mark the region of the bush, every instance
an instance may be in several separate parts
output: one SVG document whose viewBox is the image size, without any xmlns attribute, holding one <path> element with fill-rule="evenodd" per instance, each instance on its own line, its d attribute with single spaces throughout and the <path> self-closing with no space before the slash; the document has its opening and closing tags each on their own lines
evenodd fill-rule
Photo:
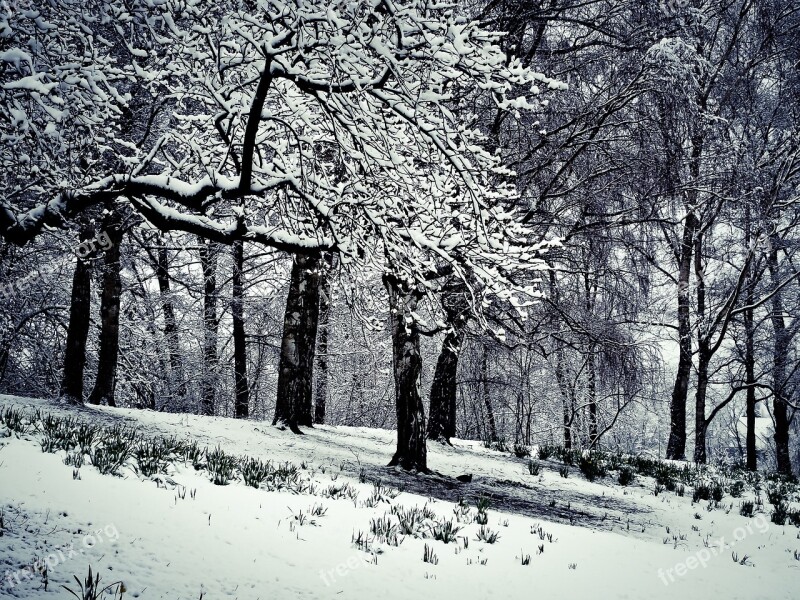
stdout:
<svg viewBox="0 0 800 600">
<path fill-rule="evenodd" d="M 513 448 L 514 453 L 517 458 L 525 458 L 530 457 L 531 453 L 530 449 L 527 446 L 519 444 L 515 444 L 514 449 Z"/>
<path fill-rule="evenodd" d="M 457 533 L 461 530 L 461 526 L 455 525 L 453 521 L 444 521 L 442 522 L 438 522 L 430 527 L 430 534 L 433 539 L 444 542 L 445 544 L 457 541 Z"/>
<path fill-rule="evenodd" d="M 138 472 L 145 477 L 150 477 L 161 472 L 165 472 L 170 454 L 170 449 L 163 444 L 162 440 L 153 440 L 149 441 L 140 441 L 134 448 L 132 453 L 137 465 Z"/>
<path fill-rule="evenodd" d="M 619 484 L 623 486 L 629 486 L 633 481 L 635 476 L 632 468 L 625 466 L 620 469 L 618 479 Z"/>
<path fill-rule="evenodd" d="M 211 476 L 211 481 L 216 485 L 228 485 L 235 475 L 237 464 L 236 458 L 223 452 L 218 446 L 217 448 L 210 452 L 206 451 L 208 471 Z"/>
<path fill-rule="evenodd" d="M 390 517 L 384 517 L 380 519 L 372 519 L 370 525 L 370 531 L 380 543 L 385 543 L 390 546 L 399 546 L 403 540 L 400 536 L 398 530 L 398 525 Z"/>
<path fill-rule="evenodd" d="M 556 453 L 556 447 L 551 445 L 540 445 L 537 450 L 538 458 L 541 460 L 547 460 Z"/>
<path fill-rule="evenodd" d="M 749 518 L 753 517 L 755 505 L 753 501 L 745 501 L 740 504 L 739 515 Z"/>
<path fill-rule="evenodd" d="M 569 467 L 565 464 L 566 465 L 562 465 L 559 469 L 559 472 L 560 476 L 564 478 L 568 478 L 570 472 Z"/>
<path fill-rule="evenodd" d="M 779 484 L 767 485 L 766 492 L 767 498 L 771 504 L 776 505 L 781 504 L 788 501 L 789 488 L 786 484 L 778 483 Z"/>
<path fill-rule="evenodd" d="M 122 467 L 130 456 L 137 437 L 135 430 L 131 430 L 117 426 L 104 430 L 102 443 L 91 450 L 90 457 L 92 464 L 98 469 L 101 474 L 117 474 L 118 470 Z"/>
<path fill-rule="evenodd" d="M 789 507 L 788 503 L 784 501 L 774 504 L 774 509 L 771 515 L 771 521 L 776 524 L 780 525 L 784 525 L 789 515 Z"/>
<path fill-rule="evenodd" d="M 800 510 L 793 510 L 788 512 L 787 516 L 790 523 L 797 527 L 800 527 Z"/>
<path fill-rule="evenodd" d="M 693 502 L 697 502 L 701 500 L 712 500 L 716 502 L 720 502 L 724 495 L 723 487 L 718 483 L 714 482 L 708 483 L 696 483 L 693 495 Z"/>
<path fill-rule="evenodd" d="M 493 531 L 488 527 L 484 525 L 482 525 L 477 533 L 477 540 L 485 542 L 485 543 L 494 544 L 500 537 L 498 533 Z"/>
<path fill-rule="evenodd" d="M 589 481 L 593 481 L 599 477 L 603 477 L 608 473 L 601 458 L 596 453 L 588 453 L 588 454 L 579 458 L 578 465 L 580 470 Z"/>
<path fill-rule="evenodd" d="M 12 407 L 8 407 L 0 413 L 0 424 L 4 424 L 9 430 L 19 433 L 25 433 L 27 429 L 28 425 L 27 425 L 24 413 L 19 409 Z"/>
<path fill-rule="evenodd" d="M 537 476 L 540 474 L 540 465 L 538 461 L 532 459 L 528 461 L 528 470 L 530 475 Z"/>
<path fill-rule="evenodd" d="M 258 488 L 269 477 L 273 470 L 269 461 L 266 463 L 258 459 L 246 457 L 240 461 L 240 471 L 245 484 L 251 487 Z"/>
<path fill-rule="evenodd" d="M 744 492 L 745 486 L 744 481 L 738 480 L 732 483 L 729 487 L 729 494 L 734 498 L 740 498 Z"/>
</svg>

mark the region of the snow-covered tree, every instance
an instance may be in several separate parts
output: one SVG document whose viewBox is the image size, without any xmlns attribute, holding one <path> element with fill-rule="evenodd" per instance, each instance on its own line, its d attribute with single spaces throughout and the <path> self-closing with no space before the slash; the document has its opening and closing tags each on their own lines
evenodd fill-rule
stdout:
<svg viewBox="0 0 800 600">
<path fill-rule="evenodd" d="M 397 284 L 391 295 L 427 286 L 434 275 L 450 271 L 468 283 L 477 313 L 491 294 L 524 304 L 530 299 L 516 298 L 506 276 L 521 269 L 539 269 L 541 244 L 513 218 L 514 188 L 503 181 L 508 174 L 478 128 L 469 105 L 452 97 L 452 90 L 481 88 L 500 109 L 518 112 L 535 107 L 540 84 L 555 89 L 562 85 L 511 60 L 497 46 L 498 36 L 459 16 L 454 6 L 424 0 L 161 2 L 146 0 L 83 3 L 70 0 L 50 0 L 35 8 L 2 18 L 3 66 L 0 112 L 4 115 L 3 170 L 20 161 L 26 167 L 4 175 L 7 191 L 0 207 L 0 230 L 8 240 L 23 242 L 95 204 L 126 201 L 158 229 L 186 231 L 223 244 L 245 239 L 302 255 L 335 249 L 345 268 L 375 268 L 386 271 Z M 404 309 L 403 322 L 413 327 L 415 312 Z M 533 296 L 534 288 L 516 290 Z"/>
</svg>

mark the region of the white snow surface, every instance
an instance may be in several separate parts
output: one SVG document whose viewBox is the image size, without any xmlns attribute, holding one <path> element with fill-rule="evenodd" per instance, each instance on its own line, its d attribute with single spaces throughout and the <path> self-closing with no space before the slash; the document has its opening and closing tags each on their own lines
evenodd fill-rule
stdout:
<svg viewBox="0 0 800 600">
<path fill-rule="evenodd" d="M 0 504 L 4 525 L 0 532 L 0 598 L 71 598 L 61 585 L 75 585 L 73 574 L 83 580 L 90 564 L 105 583 L 124 581 L 127 598 L 185 600 L 228 598 L 251 599 L 331 598 L 402 600 L 411 598 L 470 599 L 498 598 L 597 599 L 795 599 L 800 597 L 800 561 L 792 554 L 800 548 L 798 528 L 772 524 L 764 514 L 750 520 L 738 514 L 739 501 L 726 496 L 722 503 L 734 508 L 708 510 L 705 501 L 692 506 L 690 490 L 684 498 L 665 491 L 654 497 L 652 479 L 640 477 L 628 488 L 619 487 L 612 476 L 590 484 L 574 468 L 567 480 L 559 476 L 557 463 L 543 460 L 540 477 L 529 475 L 525 460 L 483 448 L 478 442 L 456 441 L 453 449 L 429 443 L 429 465 L 435 475 L 417 476 L 386 468 L 394 447 L 394 431 L 321 426 L 300 437 L 262 422 L 106 408 L 63 408 L 42 400 L 0 396 L 0 408 L 12 405 L 58 413 L 71 413 L 91 422 L 130 422 L 147 435 L 170 434 L 192 438 L 235 454 L 305 465 L 319 488 L 348 481 L 361 492 L 358 501 L 253 489 L 238 481 L 226 486 L 213 486 L 206 473 L 178 463 L 158 483 L 124 467 L 120 476 L 102 475 L 88 463 L 80 469 L 81 479 L 73 479 L 73 468 L 63 463 L 64 453 L 42 453 L 35 434 L 14 435 L 0 427 Z M 456 499 L 463 495 L 473 507 L 480 494 L 493 496 L 488 526 L 501 535 L 494 545 L 476 540 L 479 524 L 469 524 L 457 535 L 469 537 L 469 545 L 406 537 L 398 547 L 376 544 L 377 555 L 359 551 L 351 542 L 354 532 L 369 532 L 370 519 L 384 517 L 391 505 L 362 506 L 373 485 L 359 482 L 359 472 L 404 490 L 391 504 L 432 508 L 440 517 L 452 519 Z M 47 592 L 39 576 L 14 578 L 24 567 L 49 556 Z M 301 524 L 293 517 L 317 504 L 328 511 Z M 438 555 L 438 565 L 422 562 L 425 544 Z M 452 477 L 472 472 L 473 483 L 461 484 Z M 553 537 L 552 542 L 530 532 L 539 526 Z M 744 566 L 732 560 L 732 553 L 750 558 Z M 521 565 L 521 556 L 531 554 L 530 566 Z"/>
</svg>

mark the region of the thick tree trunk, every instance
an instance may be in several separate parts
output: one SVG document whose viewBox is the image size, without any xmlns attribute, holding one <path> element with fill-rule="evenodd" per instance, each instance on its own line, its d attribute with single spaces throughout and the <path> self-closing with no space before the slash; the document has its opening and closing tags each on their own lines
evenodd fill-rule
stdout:
<svg viewBox="0 0 800 600">
<path fill-rule="evenodd" d="M 773 415 L 775 423 L 775 432 L 774 437 L 776 448 L 777 469 L 781 474 L 791 475 L 792 471 L 789 447 L 789 425 L 786 392 L 786 368 L 789 349 L 790 336 L 786 329 L 782 298 L 782 291 L 778 289 L 781 283 L 778 260 L 778 248 L 781 240 L 776 233 L 771 233 L 770 238 L 771 247 L 768 256 L 768 262 L 773 290 L 771 319 L 774 331 L 773 354 Z"/>
<path fill-rule="evenodd" d="M 169 274 L 169 261 L 167 248 L 162 245 L 158 250 L 156 261 L 154 266 L 159 287 L 164 323 L 164 335 L 167 347 L 171 372 L 171 389 L 175 389 L 181 410 L 185 410 L 184 401 L 186 394 L 186 384 L 184 377 L 180 348 L 178 329 L 172 297 Z M 150 408 L 155 409 L 155 405 Z"/>
<path fill-rule="evenodd" d="M 689 286 L 695 235 L 698 225 L 697 217 L 690 211 L 684 223 L 679 267 L 678 288 L 678 322 L 679 344 L 679 362 L 670 405 L 670 434 L 667 447 L 667 459 L 684 460 L 686 444 L 686 406 L 692 362 L 692 351 L 690 317 L 690 293 Z"/>
<path fill-rule="evenodd" d="M 243 279 L 244 257 L 243 242 L 240 240 L 233 243 L 232 305 L 231 306 L 234 352 L 235 406 L 235 418 L 247 418 L 249 414 L 249 387 L 247 373 L 247 362 L 246 339 L 244 324 L 244 284 Z"/>
<path fill-rule="evenodd" d="M 90 256 L 77 259 L 73 277 L 70 310 L 70 319 L 68 328 L 63 369 L 63 375 L 60 392 L 60 397 L 68 403 L 79 404 L 83 403 L 84 372 L 86 361 L 86 348 L 90 322 L 91 294 L 91 273 Z M 81 229 L 80 238 L 81 242 L 91 239 L 94 233 L 92 227 L 86 226 Z"/>
<path fill-rule="evenodd" d="M 443 341 L 430 391 L 430 407 L 427 434 L 429 439 L 446 442 L 456 435 L 456 421 L 457 377 L 459 354 L 463 340 L 469 306 L 463 285 L 456 283 L 443 293 L 441 302 L 451 329 Z"/>
<path fill-rule="evenodd" d="M 435 441 L 447 442 L 455 436 L 456 420 L 456 395 L 457 390 L 456 379 L 459 351 L 464 336 L 463 331 L 454 329 L 444 339 L 437 363 L 430 394 L 430 410 L 427 437 Z"/>
<path fill-rule="evenodd" d="M 317 254 L 296 254 L 293 260 L 289 292 L 287 297 L 279 369 L 279 374 L 275 415 L 272 424 L 288 428 L 297 433 L 301 433 L 299 426 L 313 427 L 312 404 L 312 389 L 315 351 L 319 314 L 320 277 L 319 272 L 321 257 Z"/>
<path fill-rule="evenodd" d="M 218 357 L 217 348 L 218 344 L 217 295 L 216 275 L 217 259 L 217 243 L 200 240 L 200 252 L 201 266 L 203 274 L 204 288 L 204 355 L 203 378 L 201 388 L 201 401 L 200 412 L 204 415 L 215 415 L 215 407 L 218 366 Z"/>
<path fill-rule="evenodd" d="M 398 465 L 404 469 L 427 473 L 427 456 L 424 409 L 420 391 L 422 364 L 420 349 L 420 336 L 417 324 L 412 316 L 419 298 L 417 293 L 391 275 L 386 275 L 383 280 L 388 293 L 390 306 L 390 324 L 392 337 L 397 423 L 397 450 L 389 464 L 393 466 Z"/>
<path fill-rule="evenodd" d="M 335 254 L 327 252 L 324 256 L 324 269 L 320 274 L 319 319 L 319 326 L 317 340 L 316 363 L 315 372 L 316 378 L 314 392 L 314 424 L 325 424 L 328 387 L 328 342 L 330 327 L 330 310 L 332 298 L 331 281 L 331 270 L 335 263 Z"/>
<path fill-rule="evenodd" d="M 101 319 L 100 342 L 97 376 L 94 387 L 89 397 L 89 403 L 97 405 L 103 403 L 115 407 L 115 394 L 119 348 L 119 333 L 120 299 L 122 290 L 121 275 L 121 262 L 120 258 L 123 235 L 120 215 L 114 211 L 103 227 L 110 245 L 105 251 L 103 265 L 103 284 L 100 315 Z"/>
</svg>

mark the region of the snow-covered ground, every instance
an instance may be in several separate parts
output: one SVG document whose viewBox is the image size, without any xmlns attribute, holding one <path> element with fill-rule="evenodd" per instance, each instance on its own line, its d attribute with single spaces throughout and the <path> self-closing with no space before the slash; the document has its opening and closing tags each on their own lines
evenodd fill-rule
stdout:
<svg viewBox="0 0 800 600">
<path fill-rule="evenodd" d="M 179 462 L 159 481 L 141 478 L 125 467 L 120 477 L 99 474 L 92 465 L 84 465 L 77 480 L 63 453 L 43 453 L 34 433 L 0 438 L 0 596 L 19 598 L 70 598 L 61 585 L 76 587 L 73 574 L 83 580 L 90 564 L 105 583 L 124 581 L 127 598 L 203 599 L 378 598 L 389 600 L 420 597 L 472 599 L 493 598 L 657 598 L 797 599 L 800 595 L 800 529 L 772 524 L 763 513 L 749 519 L 738 515 L 739 500 L 725 496 L 722 508 L 707 511 L 707 503 L 665 492 L 654 497 L 652 480 L 643 477 L 624 489 L 611 477 L 590 484 L 574 469 L 565 480 L 554 462 L 543 461 L 540 476 L 529 475 L 525 460 L 483 448 L 478 442 L 457 442 L 453 449 L 429 444 L 429 464 L 435 475 L 413 476 L 385 467 L 393 450 L 394 432 L 321 426 L 300 437 L 259 422 L 104 408 L 78 410 L 79 419 L 108 423 L 128 421 L 147 434 L 188 436 L 234 454 L 305 465 L 304 475 L 316 483 L 317 490 L 347 482 L 360 492 L 357 501 L 250 488 L 239 482 L 215 487 L 205 473 Z M 488 526 L 500 536 L 494 545 L 476 539 L 480 524 L 463 522 L 455 544 L 407 536 L 398 547 L 374 542 L 370 553 L 357 549 L 352 541 L 354 534 L 369 533 L 371 520 L 381 518 L 394 506 L 432 508 L 440 519 L 453 519 L 457 498 L 464 497 L 473 508 L 481 495 L 491 497 Z M 75 410 L 56 407 L 43 401 L 0 396 L 0 405 L 75 414 Z M 365 506 L 376 479 L 404 491 L 389 502 Z M 438 565 L 422 562 L 426 544 L 438 556 Z M 46 592 L 41 569 L 33 574 L 30 565 L 48 565 Z M 474 482 L 462 484 L 452 478 L 472 472 Z M 309 515 L 316 504 L 327 510 L 321 517 Z"/>
</svg>

